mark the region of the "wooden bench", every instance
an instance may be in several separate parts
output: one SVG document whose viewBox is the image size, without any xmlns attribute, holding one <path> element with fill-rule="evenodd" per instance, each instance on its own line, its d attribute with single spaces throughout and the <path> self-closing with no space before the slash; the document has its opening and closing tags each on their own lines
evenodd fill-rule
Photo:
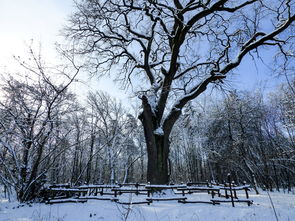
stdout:
<svg viewBox="0 0 295 221">
<path fill-rule="evenodd" d="M 155 192 L 159 192 L 163 190 L 177 190 L 179 188 L 184 188 L 187 186 L 185 185 L 146 185 L 145 187 L 148 191 L 148 197 L 149 197 Z"/>
<path fill-rule="evenodd" d="M 239 199 L 229 200 L 218 200 L 212 199 L 211 201 L 214 203 L 220 203 L 218 204 L 223 203 L 233 203 L 231 202 L 238 203 L 247 203 L 248 205 L 249 206 L 253 204 L 253 200 L 243 200 Z"/>
<path fill-rule="evenodd" d="M 161 198 L 157 197 L 149 197 L 145 199 L 149 202 L 148 205 L 154 201 L 171 201 L 178 200 L 176 201 L 185 200 L 188 198 L 184 197 L 165 197 Z"/>
<path fill-rule="evenodd" d="M 87 202 L 87 199 L 73 199 L 69 198 L 67 199 L 55 199 L 49 200 L 44 203 L 49 204 L 53 204 L 68 203 L 83 203 Z"/>
<path fill-rule="evenodd" d="M 135 188 L 137 189 L 121 188 L 113 188 L 112 191 L 114 192 L 114 196 L 117 197 L 117 195 L 120 195 L 124 193 L 135 193 L 136 195 L 143 194 L 145 195 L 149 192 L 147 191 L 149 190 L 145 189 L 140 188 L 142 189 Z"/>
<path fill-rule="evenodd" d="M 111 190 L 114 188 L 119 188 L 119 186 L 117 185 L 87 185 L 83 186 L 77 187 L 79 189 L 88 191 L 88 195 L 92 195 L 97 196 L 99 193 L 101 196 L 106 195 L 114 195 L 114 194 Z M 107 192 L 107 190 L 110 190 L 110 192 Z"/>
<path fill-rule="evenodd" d="M 223 197 L 227 198 L 231 197 L 228 195 L 228 191 L 232 191 L 233 193 L 233 197 L 236 199 L 238 199 L 237 192 L 238 191 L 244 190 L 245 192 L 246 197 L 248 200 L 249 196 L 248 191 L 250 191 L 250 185 L 245 185 L 241 186 L 235 186 L 231 187 L 227 186 L 220 187 L 221 190 L 225 190 L 225 196 Z"/>
<path fill-rule="evenodd" d="M 188 200 L 178 200 L 179 203 L 183 203 L 184 204 L 188 203 L 203 204 L 213 204 L 211 205 L 221 204 L 219 202 L 211 201 L 202 201 L 196 200 L 198 201 Z"/>
<path fill-rule="evenodd" d="M 110 197 L 96 196 L 83 196 L 78 198 L 79 199 L 94 200 L 107 200 L 114 201 L 118 201 L 118 199 L 114 197 Z"/>
<path fill-rule="evenodd" d="M 187 190 L 188 195 L 189 194 L 197 192 L 208 192 L 209 195 L 210 193 L 213 199 L 215 195 L 221 196 L 220 195 L 220 189 L 217 187 L 188 187 L 184 188 L 178 188 L 177 190 L 182 192 L 182 195 L 185 196 Z"/>
<path fill-rule="evenodd" d="M 83 203 L 89 200 L 108 200 L 127 205 L 136 204 L 146 204 L 150 205 L 153 201 L 167 201 L 176 200 L 180 203 L 203 203 L 216 205 L 222 203 L 232 203 L 234 207 L 234 203 L 247 203 L 249 207 L 254 202 L 249 199 L 248 191 L 250 190 L 250 185 L 236 186 L 232 181 L 223 185 L 217 186 L 209 186 L 209 183 L 205 186 L 197 186 L 201 183 L 188 183 L 188 185 L 146 185 L 135 183 L 112 185 L 106 185 L 102 184 L 96 185 L 87 185 L 70 188 L 69 184 L 51 185 L 49 189 L 46 190 L 46 199 L 44 196 L 44 200 L 47 204 L 73 202 L 79 202 Z M 117 196 L 125 193 L 129 193 L 138 195 L 143 194 L 148 196 L 144 201 L 127 202 L 120 202 Z M 187 200 L 185 194 L 197 193 L 198 192 L 208 192 L 213 197 L 207 201 L 197 200 Z M 245 191 L 246 197 L 248 199 L 238 199 L 238 195 L 239 191 Z M 213 199 L 217 195 L 220 197 L 224 197 L 227 199 Z M 182 194 L 182 197 L 174 197 L 173 194 Z M 103 197 L 103 195 L 109 195 L 115 197 Z M 164 190 L 171 190 L 171 195 Z M 159 193 L 159 197 L 155 195 L 153 198 L 154 193 Z M 221 195 L 221 191 L 224 195 Z"/>
<path fill-rule="evenodd" d="M 129 205 L 135 205 L 144 204 L 148 204 L 149 206 L 150 202 L 148 201 L 142 201 L 128 202 L 123 202 L 117 201 L 118 204 Z"/>
<path fill-rule="evenodd" d="M 118 183 L 120 184 L 116 184 L 120 187 L 124 187 L 128 186 L 131 187 L 129 186 L 137 188 L 140 187 L 145 187 L 146 185 L 147 184 L 137 183 Z"/>
<path fill-rule="evenodd" d="M 87 190 L 83 190 L 75 188 L 52 188 L 48 190 L 49 192 L 49 197 L 53 198 L 58 197 L 64 196 L 68 198 L 71 197 L 78 195 L 79 196 L 83 195 L 84 197 L 87 193 Z"/>
<path fill-rule="evenodd" d="M 187 186 L 206 186 L 208 187 L 212 186 L 208 183 L 210 182 L 191 182 L 187 183 Z"/>
</svg>

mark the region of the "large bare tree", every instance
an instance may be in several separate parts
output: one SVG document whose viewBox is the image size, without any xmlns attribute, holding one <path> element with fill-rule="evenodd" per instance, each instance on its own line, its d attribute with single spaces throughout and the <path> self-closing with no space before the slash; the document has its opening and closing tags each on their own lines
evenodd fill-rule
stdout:
<svg viewBox="0 0 295 221">
<path fill-rule="evenodd" d="M 84 0 L 76 3 L 76 11 L 72 16 L 65 32 L 66 37 L 76 46 L 75 52 L 83 57 L 95 73 L 102 75 L 117 71 L 117 77 L 127 85 L 131 85 L 134 90 L 141 100 L 143 110 L 139 117 L 144 128 L 148 154 L 147 180 L 153 183 L 163 184 L 169 181 L 169 166 L 168 162 L 169 148 L 169 137 L 174 124 L 180 116 L 183 108 L 188 102 L 196 98 L 205 91 L 208 85 L 221 83 L 226 76 L 239 66 L 243 58 L 248 54 L 253 55 L 257 52 L 258 58 L 265 53 L 265 47 L 276 47 L 286 54 L 295 37 L 291 35 L 295 19 L 295 0 L 175 0 L 171 1 L 163 0 Z"/>
</svg>

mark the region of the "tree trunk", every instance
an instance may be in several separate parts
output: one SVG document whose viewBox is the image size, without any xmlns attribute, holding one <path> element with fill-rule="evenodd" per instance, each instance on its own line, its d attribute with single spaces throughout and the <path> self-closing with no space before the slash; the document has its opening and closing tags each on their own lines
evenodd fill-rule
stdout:
<svg viewBox="0 0 295 221">
<path fill-rule="evenodd" d="M 143 125 L 144 129 L 145 141 L 146 141 L 148 157 L 147 174 L 147 181 L 153 184 L 167 184 L 169 181 L 168 157 L 169 155 L 169 144 L 170 146 L 169 137 L 170 131 L 166 132 L 160 126 L 159 121 L 156 117 L 154 112 L 148 102 L 146 98 L 142 98 L 144 110 L 139 117 Z"/>
<path fill-rule="evenodd" d="M 144 182 L 145 181 L 144 170 L 144 155 L 143 146 L 141 142 L 140 145 L 140 165 L 141 171 L 140 178 L 141 176 L 140 181 L 140 182 Z"/>
<path fill-rule="evenodd" d="M 87 164 L 86 179 L 86 183 L 89 184 L 91 180 L 92 176 L 92 166 L 93 156 L 94 144 L 95 140 L 95 136 L 92 131 L 90 145 L 89 158 L 87 159 L 89 159 Z"/>
<path fill-rule="evenodd" d="M 148 156 L 154 156 L 156 157 L 149 158 L 148 162 L 147 179 L 149 182 L 157 184 L 167 184 L 169 181 L 168 161 L 169 149 L 169 138 L 168 138 L 164 136 L 155 136 L 155 144 L 149 145 L 148 146 Z"/>
</svg>

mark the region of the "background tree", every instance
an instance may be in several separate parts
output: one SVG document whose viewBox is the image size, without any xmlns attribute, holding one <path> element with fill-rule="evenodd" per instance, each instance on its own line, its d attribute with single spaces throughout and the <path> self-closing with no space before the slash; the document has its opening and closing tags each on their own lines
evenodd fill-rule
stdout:
<svg viewBox="0 0 295 221">
<path fill-rule="evenodd" d="M 205 144 L 207 128 L 209 124 L 209 116 L 205 116 L 209 113 L 204 113 L 204 108 L 200 108 L 203 106 L 193 102 L 191 102 L 184 109 L 183 114 L 178 121 L 174 127 L 172 132 L 171 141 L 171 151 L 169 161 L 172 162 L 170 166 L 171 181 L 179 183 L 185 181 L 197 182 L 212 179 L 205 171 L 208 168 L 205 166 L 206 162 L 205 158 L 206 154 Z"/>
<path fill-rule="evenodd" d="M 250 53 L 256 53 L 267 46 L 275 46 L 286 49 L 294 43 L 293 38 L 289 37 L 293 28 L 295 4 L 293 0 L 272 1 L 258 0 L 209 0 L 205 1 L 185 0 L 168 1 L 164 0 L 139 1 L 127 0 L 85 0 L 77 3 L 75 12 L 70 19 L 70 23 L 64 34 L 77 45 L 76 52 L 84 57 L 94 73 L 101 75 L 116 71 L 120 79 L 126 84 L 131 83 L 141 99 L 143 110 L 139 117 L 143 125 L 147 148 L 148 157 L 147 180 L 153 183 L 167 183 L 169 178 L 168 173 L 168 157 L 170 149 L 170 136 L 173 126 L 181 114 L 182 110 L 188 102 L 194 99 L 204 92 L 209 84 L 219 84 L 230 73 L 239 66 L 243 58 Z"/>
<path fill-rule="evenodd" d="M 116 101 L 116 99 L 110 97 L 107 93 L 101 92 L 97 92 L 88 94 L 88 104 L 91 111 L 91 115 L 94 119 L 96 130 L 96 137 L 104 146 L 99 153 L 101 157 L 100 162 L 98 165 L 100 169 L 100 183 L 104 182 L 113 183 L 120 180 L 126 182 L 132 180 L 131 174 L 132 172 L 132 167 L 134 163 L 138 158 L 139 153 L 133 136 L 136 126 L 136 122 L 133 116 L 127 113 L 120 102 Z"/>
<path fill-rule="evenodd" d="M 59 84 L 54 83 L 47 71 L 51 69 L 46 69 L 40 56 L 36 56 L 30 48 L 31 63 L 24 62 L 20 62 L 20 64 L 28 74 L 22 78 L 16 79 L 12 77 L 7 78 L 1 88 L 4 93 L 1 98 L 0 105 L 1 111 L 4 115 L 4 121 L 1 121 L 0 126 L 1 134 L 0 139 L 1 151 L 5 155 L 1 159 L 1 167 L 0 176 L 14 188 L 17 194 L 18 200 L 23 201 L 31 200 L 37 196 L 42 186 L 42 182 L 46 181 L 47 171 L 53 166 L 49 161 L 54 162 L 53 153 L 57 151 L 58 144 L 62 138 L 57 135 L 57 129 L 62 120 L 60 116 L 65 115 L 71 110 L 71 101 L 74 96 L 67 91 L 68 87 L 72 82 L 79 69 L 77 69 L 75 75 L 64 83 Z M 60 75 L 67 76 L 63 71 L 55 73 Z"/>
<path fill-rule="evenodd" d="M 277 109 L 272 106 L 269 102 L 263 100 L 261 93 L 253 94 L 232 92 L 229 97 L 216 107 L 212 113 L 212 119 L 214 119 L 209 125 L 206 137 L 207 139 L 205 148 L 208 155 L 207 159 L 212 168 L 214 180 L 222 182 L 227 173 L 231 173 L 235 181 L 241 183 L 245 180 L 250 183 L 255 187 L 257 183 L 270 189 L 283 187 L 285 188 L 293 182 L 290 178 L 294 172 L 294 162 L 286 160 L 286 155 L 291 154 L 292 146 L 289 142 L 283 127 L 281 125 L 282 122 L 279 117 Z"/>
</svg>

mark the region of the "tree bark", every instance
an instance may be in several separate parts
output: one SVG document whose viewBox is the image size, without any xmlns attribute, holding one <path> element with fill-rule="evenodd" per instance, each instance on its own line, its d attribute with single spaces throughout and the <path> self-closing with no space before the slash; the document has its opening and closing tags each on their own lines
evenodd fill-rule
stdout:
<svg viewBox="0 0 295 221">
<path fill-rule="evenodd" d="M 145 132 L 146 136 L 145 136 L 147 144 L 148 159 L 147 172 L 147 181 L 153 184 L 168 184 L 169 180 L 168 160 L 169 154 L 169 139 L 167 136 L 163 135 L 157 135 L 153 134 L 153 131 L 148 131 L 145 127 Z"/>
<path fill-rule="evenodd" d="M 168 165 L 169 149 L 170 144 L 169 139 L 170 131 L 172 130 L 166 131 L 162 129 L 164 133 L 159 133 L 155 132 L 160 126 L 159 121 L 155 115 L 146 97 L 143 97 L 142 99 L 144 111 L 142 113 L 139 117 L 142 123 L 144 128 L 144 132 L 147 148 L 148 157 L 147 174 L 147 181 L 153 184 L 167 184 L 169 181 L 169 169 Z"/>
</svg>

